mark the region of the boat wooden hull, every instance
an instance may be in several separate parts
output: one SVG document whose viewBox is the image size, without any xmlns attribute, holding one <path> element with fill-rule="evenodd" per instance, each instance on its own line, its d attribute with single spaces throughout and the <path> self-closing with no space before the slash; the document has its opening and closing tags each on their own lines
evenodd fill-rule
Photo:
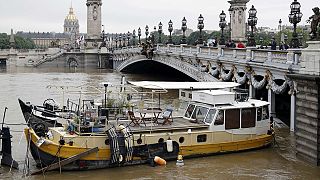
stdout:
<svg viewBox="0 0 320 180">
<path fill-rule="evenodd" d="M 190 145 L 180 146 L 175 140 L 174 152 L 170 153 L 167 152 L 165 143 L 136 146 L 134 151 L 132 160 L 127 162 L 125 161 L 115 164 L 110 162 L 111 152 L 109 146 L 105 148 L 99 147 L 99 151 L 88 155 L 61 168 L 64 170 L 85 170 L 106 168 L 113 167 L 151 163 L 153 163 L 153 157 L 159 156 L 166 160 L 175 160 L 178 154 L 188 158 L 195 157 L 212 155 L 216 154 L 236 152 L 261 148 L 268 146 L 272 143 L 273 138 L 272 135 L 262 135 L 249 140 L 236 141 L 232 142 L 209 144 Z M 94 147 L 83 147 L 71 146 L 68 144 L 62 146 L 47 139 L 40 147 L 36 145 L 39 139 L 40 139 L 32 129 L 26 128 L 25 132 L 27 139 L 30 143 L 30 147 L 32 155 L 39 167 L 44 167 L 70 157 L 81 153 Z"/>
<path fill-rule="evenodd" d="M 111 153 L 110 148 L 99 148 L 98 153 L 92 153 L 88 155 L 65 166 L 61 167 L 61 169 L 66 170 L 85 170 L 107 168 L 112 167 L 125 166 L 150 163 L 152 165 L 154 164 L 153 159 L 156 156 L 160 156 L 167 160 L 171 160 L 176 159 L 179 152 L 179 146 L 177 142 L 173 142 L 173 150 L 169 153 L 166 148 L 166 143 L 158 143 L 154 144 L 144 145 L 133 147 L 133 155 L 131 160 L 127 161 L 123 160 L 122 162 L 116 163 L 111 162 Z M 37 144 L 40 139 L 32 129 L 27 128 L 25 131 L 26 137 L 28 142 L 30 142 L 30 150 L 33 157 L 37 163 L 37 166 L 42 168 L 67 158 L 77 155 L 90 149 L 92 147 L 81 147 L 71 146 L 67 144 L 65 145 L 60 145 L 47 140 L 40 146 Z"/>
</svg>

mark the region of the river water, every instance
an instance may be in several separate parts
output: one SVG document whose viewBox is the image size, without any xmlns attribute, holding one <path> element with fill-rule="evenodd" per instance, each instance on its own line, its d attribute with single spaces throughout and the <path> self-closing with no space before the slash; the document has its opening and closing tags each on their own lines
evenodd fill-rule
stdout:
<svg viewBox="0 0 320 180">
<path fill-rule="evenodd" d="M 316 167 L 308 164 L 296 158 L 295 151 L 295 143 L 293 134 L 289 134 L 289 129 L 276 129 L 276 144 L 272 147 L 252 151 L 237 153 L 220 155 L 184 160 L 185 165 L 181 167 L 177 167 L 174 162 L 169 162 L 166 166 L 151 167 L 147 165 L 142 165 L 90 171 L 74 172 L 50 172 L 45 175 L 41 175 L 25 177 L 23 172 L 26 155 L 26 142 L 22 131 L 25 125 L 10 125 L 13 137 L 13 158 L 19 162 L 19 170 L 11 170 L 6 167 L 0 167 L 0 179 L 66 179 L 70 180 L 75 179 L 137 179 L 141 180 L 152 179 L 255 179 L 320 179 L 320 167 Z M 171 78 L 160 76 L 129 74 L 123 74 L 109 70 L 89 70 L 85 69 L 79 70 L 71 69 L 37 69 L 20 68 L 5 70 L 0 68 L 0 117 L 2 121 L 4 107 L 8 107 L 6 118 L 6 123 L 16 124 L 25 123 L 17 100 L 19 98 L 37 104 L 42 104 L 43 100 L 49 98 L 55 98 L 59 95 L 53 93 L 46 88 L 49 85 L 64 85 L 79 86 L 84 84 L 93 86 L 103 82 L 112 82 L 116 84 L 120 82 L 122 75 L 126 76 L 127 80 L 176 80 Z M 36 169 L 35 164 L 30 154 L 31 165 L 30 168 L 31 172 Z M 167 98 L 176 98 L 177 94 L 171 93 Z"/>
</svg>

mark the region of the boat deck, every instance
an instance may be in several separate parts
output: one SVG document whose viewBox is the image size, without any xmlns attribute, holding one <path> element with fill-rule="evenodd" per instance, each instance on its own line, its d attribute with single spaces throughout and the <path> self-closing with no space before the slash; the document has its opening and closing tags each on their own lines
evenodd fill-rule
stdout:
<svg viewBox="0 0 320 180">
<path fill-rule="evenodd" d="M 177 118 L 173 118 L 173 120 L 171 124 L 162 124 L 163 120 L 161 119 L 158 120 L 159 123 L 155 123 L 152 119 L 148 120 L 145 120 L 145 124 L 142 122 L 141 122 L 137 125 L 133 126 L 132 123 L 130 126 L 131 120 L 120 121 L 116 122 L 110 122 L 111 124 L 116 125 L 123 124 L 124 126 L 128 126 L 132 133 L 133 132 L 140 132 L 159 131 L 170 131 L 174 130 L 193 129 L 202 129 L 207 128 L 210 126 L 202 123 L 195 123 L 185 119 L 181 117 L 175 117 Z"/>
<path fill-rule="evenodd" d="M 146 119 L 144 124 L 142 121 L 137 124 L 133 124 L 131 120 L 126 119 L 120 120 L 111 120 L 106 123 L 106 127 L 105 125 L 85 126 L 81 125 L 81 133 L 77 132 L 78 126 L 79 128 L 78 124 L 72 123 L 74 127 L 75 131 L 76 129 L 75 134 L 71 136 L 74 136 L 77 134 L 83 136 L 101 135 L 105 135 L 106 134 L 106 130 L 111 127 L 117 127 L 118 125 L 122 125 L 126 127 L 133 133 L 155 132 L 174 131 L 178 131 L 180 130 L 187 131 L 190 129 L 194 131 L 195 130 L 199 130 L 208 129 L 209 125 L 208 125 L 201 123 L 197 123 L 191 122 L 188 120 L 184 119 L 181 117 L 174 117 L 172 123 L 170 124 L 162 124 L 163 120 L 162 119 L 158 119 L 158 123 L 156 123 L 151 119 Z M 64 133 L 63 134 L 61 130 L 58 130 L 61 135 L 64 136 L 70 136 L 68 133 Z M 64 128 L 59 128 L 62 129 Z"/>
</svg>

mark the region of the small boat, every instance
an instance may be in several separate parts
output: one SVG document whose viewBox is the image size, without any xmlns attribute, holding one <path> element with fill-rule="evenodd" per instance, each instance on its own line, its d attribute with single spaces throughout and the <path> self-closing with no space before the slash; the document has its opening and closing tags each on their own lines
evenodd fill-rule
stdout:
<svg viewBox="0 0 320 180">
<path fill-rule="evenodd" d="M 165 89 L 180 89 L 180 96 L 187 98 L 189 102 L 182 116 L 173 116 L 176 112 L 172 109 L 167 109 L 162 112 L 159 108 L 153 108 L 138 110 L 140 117 L 135 116 L 135 113 L 128 113 L 128 118 L 107 119 L 104 124 L 99 122 L 99 117 L 92 117 L 93 112 L 88 112 L 79 119 L 74 120 L 70 119 L 65 127 L 50 127 L 44 136 L 40 136 L 31 128 L 25 128 L 26 139 L 30 142 L 31 154 L 39 166 L 44 167 L 65 160 L 71 160 L 60 169 L 68 170 L 84 170 L 133 165 L 147 163 L 154 163 L 154 157 L 160 157 L 166 160 L 174 160 L 180 155 L 187 157 L 193 157 L 249 150 L 266 147 L 272 143 L 273 133 L 270 123 L 268 107 L 269 102 L 245 98 L 242 92 L 241 95 L 232 89 L 240 85 L 236 83 L 214 82 L 145 82 L 128 82 L 134 86 L 155 92 Z M 88 154 L 78 159 L 73 158 L 96 147 L 97 151 Z M 146 113 L 150 113 L 151 117 L 145 118 Z"/>
<path fill-rule="evenodd" d="M 62 127 L 62 124 L 58 122 L 57 121 L 60 116 L 58 113 L 62 111 L 58 106 L 53 99 L 46 99 L 43 104 L 43 106 L 35 105 L 28 103 L 30 102 L 25 102 L 20 99 L 18 99 L 19 104 L 25 120 L 29 127 L 31 127 L 34 129 L 46 129 L 49 127 Z"/>
</svg>

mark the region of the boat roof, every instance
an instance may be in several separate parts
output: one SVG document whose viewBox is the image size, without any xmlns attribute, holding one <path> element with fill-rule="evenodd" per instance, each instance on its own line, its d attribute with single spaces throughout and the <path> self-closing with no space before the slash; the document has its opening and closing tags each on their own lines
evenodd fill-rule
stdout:
<svg viewBox="0 0 320 180">
<path fill-rule="evenodd" d="M 128 81 L 128 83 L 138 87 L 140 87 L 148 89 L 165 89 L 169 90 L 178 89 L 186 89 L 201 90 L 218 89 L 233 88 L 239 86 L 240 84 L 232 82 L 174 82 L 156 81 Z"/>
<path fill-rule="evenodd" d="M 236 93 L 232 92 L 231 92 L 223 90 L 201 90 L 196 92 L 203 93 L 214 96 L 221 95 L 233 95 Z"/>
</svg>

